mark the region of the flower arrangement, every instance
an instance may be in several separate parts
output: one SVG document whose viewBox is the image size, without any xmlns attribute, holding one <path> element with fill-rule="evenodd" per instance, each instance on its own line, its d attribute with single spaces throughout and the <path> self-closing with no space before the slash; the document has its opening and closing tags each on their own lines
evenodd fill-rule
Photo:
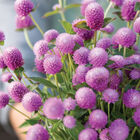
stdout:
<svg viewBox="0 0 140 140">
<path fill-rule="evenodd" d="M 21 53 L 17 47 L 9 47 L 0 52 L 0 67 L 3 71 L 0 81 L 9 83 L 8 94 L 1 91 L 0 94 L 0 109 L 8 105 L 26 117 L 27 119 L 20 127 L 32 125 L 26 134 L 26 140 L 82 140 L 138 140 L 140 135 L 140 52 L 139 48 L 140 28 L 140 0 L 108 0 L 108 6 L 105 12 L 98 0 L 84 0 L 79 4 L 73 4 L 67 5 L 65 0 L 59 0 L 59 3 L 53 6 L 53 11 L 45 13 L 44 18 L 56 14 L 60 14 L 61 18 L 60 22 L 65 29 L 65 33 L 60 33 L 54 29 L 50 29 L 44 33 L 41 28 L 34 19 L 31 12 L 35 11 L 33 3 L 29 0 L 15 0 L 15 10 L 17 14 L 16 21 L 16 29 L 24 31 L 26 41 L 35 54 L 35 62 L 36 70 L 44 74 L 44 77 L 29 77 L 23 67 L 24 61 Z M 64 14 L 65 10 L 75 7 L 81 7 L 81 11 L 82 17 L 76 19 L 71 23 L 67 22 Z M 114 14 L 113 17 L 107 17 L 109 11 L 111 7 L 115 9 L 115 13 L 125 23 L 127 23 L 126 27 L 123 27 L 114 32 L 115 27 L 111 22 L 117 19 Z M 28 31 L 34 28 L 35 26 L 40 32 L 43 38 L 36 42 L 34 46 L 31 43 L 28 35 Z M 14 102 L 18 103 L 21 102 L 26 111 L 33 113 L 31 117 L 28 116 L 21 111 L 16 109 L 12 104 Z M 4 46 L 5 35 L 1 30 L 0 33 L 0 44 Z M 30 84 L 28 84 L 24 81 L 24 77 L 28 80 Z M 42 88 L 38 85 L 43 85 L 43 88 Z"/>
</svg>

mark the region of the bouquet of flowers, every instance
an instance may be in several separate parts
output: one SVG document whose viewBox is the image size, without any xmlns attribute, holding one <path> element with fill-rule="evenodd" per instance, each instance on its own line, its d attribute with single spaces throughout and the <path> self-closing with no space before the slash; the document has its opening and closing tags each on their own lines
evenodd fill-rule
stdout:
<svg viewBox="0 0 140 140">
<path fill-rule="evenodd" d="M 31 12 L 35 12 L 35 8 L 31 0 L 15 0 L 15 10 L 17 14 L 16 21 L 16 26 L 17 30 L 24 31 L 26 41 L 35 54 L 35 62 L 36 70 L 44 74 L 44 77 L 29 77 L 23 67 L 24 61 L 21 53 L 17 47 L 9 47 L 0 52 L 0 67 L 4 73 L 1 76 L 1 81 L 9 83 L 8 94 L 0 91 L 0 109 L 8 105 L 26 117 L 28 119 L 19 127 L 31 126 L 26 135 L 26 140 L 99 140 L 136 140 L 140 139 L 140 64 L 140 53 L 139 49 L 140 25 L 140 0 L 107 0 L 108 6 L 106 10 L 102 7 L 98 0 L 84 0 L 79 4 L 71 4 L 67 5 L 67 0 L 58 0 L 59 3 L 53 6 L 53 11 L 45 13 L 43 17 L 47 17 L 56 14 L 60 14 L 61 18 L 60 22 L 65 30 L 65 33 L 60 33 L 54 29 L 50 29 L 44 33 L 33 17 Z M 67 22 L 64 13 L 67 9 L 75 8 L 80 6 L 82 16 L 71 23 Z M 34 46 L 31 43 L 27 32 L 35 27 L 42 33 L 43 39 L 36 42 Z M 26 111 L 33 113 L 32 114 L 31 118 L 11 105 L 15 102 L 17 103 L 21 102 Z M 118 29 L 114 32 L 115 27 L 111 22 L 120 18 L 127 26 Z M 1 30 L 0 35 L 0 44 L 3 45 L 5 38 L 4 34 Z M 111 8 L 115 9 L 111 17 L 107 16 Z M 24 81 L 24 77 L 28 80 L 29 84 Z M 39 88 L 41 84 L 44 88 Z"/>
</svg>

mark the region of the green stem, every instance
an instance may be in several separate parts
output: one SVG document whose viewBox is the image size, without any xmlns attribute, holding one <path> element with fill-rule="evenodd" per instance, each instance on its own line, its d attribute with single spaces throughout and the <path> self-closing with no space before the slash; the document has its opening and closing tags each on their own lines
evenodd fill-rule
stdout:
<svg viewBox="0 0 140 140">
<path fill-rule="evenodd" d="M 104 107 L 103 102 L 100 97 L 100 105 L 102 110 L 104 111 Z M 102 96 L 101 92 L 98 92 L 100 96 Z"/>
<path fill-rule="evenodd" d="M 66 21 L 63 9 L 63 1 L 61 0 L 59 0 L 59 4 L 61 8 L 60 15 L 61 15 L 61 19 L 64 21 Z"/>
<path fill-rule="evenodd" d="M 126 47 L 124 47 L 123 54 L 124 58 L 126 55 Z"/>
<path fill-rule="evenodd" d="M 96 47 L 97 35 L 97 31 L 95 31 L 94 34 L 94 49 Z"/>
<path fill-rule="evenodd" d="M 104 15 L 104 18 L 106 18 L 108 13 L 110 9 L 113 4 L 111 1 L 107 8 Z"/>
<path fill-rule="evenodd" d="M 59 92 L 59 88 L 57 76 L 55 73 L 54 78 L 56 83 L 57 89 L 58 94 L 61 94 Z"/>
<path fill-rule="evenodd" d="M 134 23 L 138 16 L 140 12 L 140 9 L 138 12 L 137 10 L 136 16 L 135 14 L 134 20 L 133 20 L 131 25 L 130 28 L 131 29 Z"/>
<path fill-rule="evenodd" d="M 131 138 L 133 138 L 133 136 L 134 136 L 137 129 L 137 125 L 133 130 L 132 133 Z"/>
<path fill-rule="evenodd" d="M 137 38 L 136 45 L 140 44 L 139 43 L 140 34 L 137 34 Z"/>
<path fill-rule="evenodd" d="M 136 89 L 137 91 L 140 87 L 140 79 L 136 87 Z"/>
<path fill-rule="evenodd" d="M 123 103 L 123 110 L 124 118 L 126 118 L 126 114 L 125 105 Z"/>
<path fill-rule="evenodd" d="M 68 57 L 72 67 L 74 71 L 75 71 L 75 70 L 72 59 L 70 54 L 68 52 Z"/>
<path fill-rule="evenodd" d="M 110 103 L 108 103 L 108 120 L 110 120 Z"/>
</svg>

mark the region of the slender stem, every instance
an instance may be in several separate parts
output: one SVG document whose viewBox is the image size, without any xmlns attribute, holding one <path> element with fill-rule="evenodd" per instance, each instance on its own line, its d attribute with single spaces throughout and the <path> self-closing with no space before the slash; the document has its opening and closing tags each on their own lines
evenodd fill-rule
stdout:
<svg viewBox="0 0 140 140">
<path fill-rule="evenodd" d="M 128 20 L 127 25 L 127 27 L 130 28 L 130 22 Z"/>
<path fill-rule="evenodd" d="M 140 34 L 137 34 L 137 38 L 136 45 L 140 44 L 139 43 Z"/>
<path fill-rule="evenodd" d="M 68 52 L 68 57 L 72 67 L 74 71 L 75 71 L 75 70 L 72 59 L 70 54 Z"/>
<path fill-rule="evenodd" d="M 23 72 L 23 76 L 32 84 L 34 84 L 30 78 L 24 73 L 26 72 Z"/>
<path fill-rule="evenodd" d="M 111 1 L 107 8 L 105 12 L 104 17 L 106 17 L 113 3 Z"/>
<path fill-rule="evenodd" d="M 58 94 L 59 92 L 59 88 L 58 81 L 56 73 L 54 76 L 57 88 Z"/>
<path fill-rule="evenodd" d="M 123 103 L 123 110 L 124 118 L 126 118 L 126 114 L 125 105 Z"/>
<path fill-rule="evenodd" d="M 96 47 L 97 35 L 97 31 L 95 31 L 94 34 L 94 49 Z"/>
<path fill-rule="evenodd" d="M 136 89 L 137 91 L 140 87 L 140 79 L 136 87 Z"/>
<path fill-rule="evenodd" d="M 110 103 L 108 103 L 108 120 L 110 120 Z"/>
<path fill-rule="evenodd" d="M 133 130 L 132 133 L 131 138 L 133 138 L 133 136 L 134 136 L 137 129 L 137 125 Z"/>
<path fill-rule="evenodd" d="M 126 47 L 124 47 L 123 55 L 125 58 L 126 54 Z"/>
<path fill-rule="evenodd" d="M 35 20 L 31 14 L 30 15 L 30 16 L 33 22 L 37 28 L 40 32 L 43 37 L 44 33 L 43 31 Z"/>
<path fill-rule="evenodd" d="M 133 25 L 138 16 L 140 12 L 140 10 L 138 11 L 137 12 L 134 18 L 130 27 L 131 29 Z"/>
<path fill-rule="evenodd" d="M 61 8 L 60 15 L 61 15 L 61 19 L 64 21 L 66 21 L 63 9 L 63 4 L 62 0 L 59 0 L 59 4 Z"/>
<path fill-rule="evenodd" d="M 119 53 L 120 51 L 122 47 L 123 46 L 119 45 Z"/>
<path fill-rule="evenodd" d="M 28 45 L 31 49 L 32 50 L 33 50 L 33 46 L 29 38 L 27 29 L 24 29 L 24 34 L 26 41 Z"/>
<path fill-rule="evenodd" d="M 104 107 L 103 102 L 100 97 L 100 105 L 102 110 L 104 111 Z M 102 95 L 102 93 L 100 92 L 98 92 L 101 97 Z"/>
</svg>

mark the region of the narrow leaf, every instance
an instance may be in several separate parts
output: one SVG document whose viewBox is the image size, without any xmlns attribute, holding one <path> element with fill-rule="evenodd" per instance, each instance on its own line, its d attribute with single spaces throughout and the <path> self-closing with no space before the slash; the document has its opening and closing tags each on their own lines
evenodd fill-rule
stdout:
<svg viewBox="0 0 140 140">
<path fill-rule="evenodd" d="M 76 8 L 81 6 L 81 4 L 70 4 L 66 6 L 65 9 L 65 10 L 73 8 Z"/>
<path fill-rule="evenodd" d="M 108 17 L 104 19 L 104 23 L 103 27 L 104 27 L 113 21 L 117 19 L 115 18 Z"/>
<path fill-rule="evenodd" d="M 57 10 L 52 11 L 48 12 L 43 15 L 43 18 L 46 18 L 50 16 L 58 14 L 60 12 Z"/>
<path fill-rule="evenodd" d="M 90 29 L 87 25 L 86 21 L 81 21 L 79 22 L 74 26 L 82 29 L 90 30 Z"/>
<path fill-rule="evenodd" d="M 121 15 L 121 12 L 119 11 L 115 11 L 117 12 L 113 12 L 113 14 L 117 15 L 122 21 L 123 19 Z"/>
</svg>

